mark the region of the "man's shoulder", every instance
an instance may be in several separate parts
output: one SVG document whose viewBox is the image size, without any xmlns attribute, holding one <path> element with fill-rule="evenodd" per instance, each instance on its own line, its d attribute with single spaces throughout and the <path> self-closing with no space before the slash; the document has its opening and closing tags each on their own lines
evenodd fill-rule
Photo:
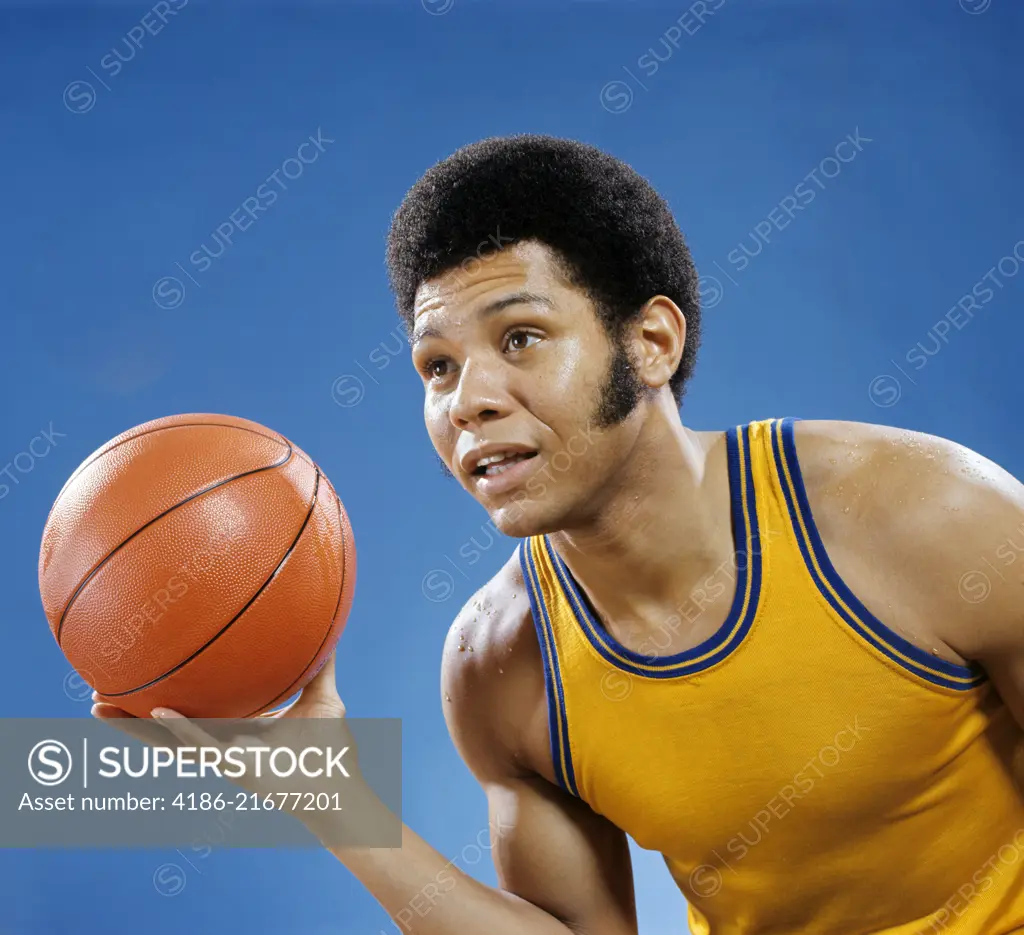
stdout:
<svg viewBox="0 0 1024 935">
<path fill-rule="evenodd" d="M 486 665 L 494 659 L 521 645 L 525 639 L 534 638 L 532 617 L 526 584 L 523 578 L 518 548 L 500 569 L 462 607 L 451 626 L 446 639 L 443 658 L 445 669 L 468 667 L 463 663 L 474 663 L 471 669 Z"/>
<path fill-rule="evenodd" d="M 794 437 L 803 481 L 809 492 L 814 491 L 851 508 L 846 512 L 878 510 L 885 517 L 913 514 L 922 520 L 925 516 L 957 513 L 971 497 L 984 497 L 987 491 L 1003 488 L 1014 479 L 999 466 L 963 445 L 939 436 L 892 426 L 839 420 L 809 420 L 794 422 Z M 942 516 L 948 522 L 954 518 Z"/>
<path fill-rule="evenodd" d="M 521 570 L 517 549 L 503 567 L 467 601 L 451 625 L 445 642 L 442 665 L 442 691 L 445 716 L 453 740 L 474 772 L 504 763 L 528 763 L 537 747 L 538 712 L 543 716 L 545 702 L 543 672 L 527 589 Z"/>
<path fill-rule="evenodd" d="M 896 427 L 837 421 L 795 422 L 794 435 L 801 471 L 817 528 L 829 550 L 858 556 L 854 564 L 870 570 L 872 579 L 899 578 L 899 598 L 912 601 L 938 636 L 968 658 L 973 644 L 962 635 L 990 615 L 1010 610 L 1008 600 L 1019 599 L 1019 588 L 1004 587 L 984 570 L 1001 543 L 1024 527 L 1024 487 L 1009 472 L 982 455 L 949 439 Z"/>
</svg>

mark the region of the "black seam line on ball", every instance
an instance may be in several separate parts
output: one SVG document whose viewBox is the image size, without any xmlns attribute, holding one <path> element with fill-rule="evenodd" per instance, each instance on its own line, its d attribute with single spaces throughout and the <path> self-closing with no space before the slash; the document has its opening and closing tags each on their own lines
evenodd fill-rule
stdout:
<svg viewBox="0 0 1024 935">
<path fill-rule="evenodd" d="M 89 467 L 96 462 L 121 446 L 150 434 L 182 428 L 191 427 L 220 427 L 231 428 L 249 432 L 284 445 L 291 445 L 282 435 L 276 438 L 246 427 L 232 425 L 225 423 L 184 423 L 173 426 L 159 426 L 131 436 L 107 448 L 102 449 L 77 468 L 64 484 L 53 504 L 47 517 L 47 523 L 61 498 L 73 481 Z"/>
<path fill-rule="evenodd" d="M 321 472 L 317 469 L 314 491 L 309 509 L 297 535 L 272 573 L 236 615 L 203 645 L 182 661 L 163 674 L 138 687 L 125 691 L 114 693 L 102 692 L 107 697 L 124 697 L 144 690 L 164 680 L 196 658 L 225 633 L 234 623 L 238 621 L 275 578 L 284 566 L 300 540 L 316 506 Z"/>
<path fill-rule="evenodd" d="M 112 557 L 129 542 L 150 526 L 180 507 L 203 495 L 234 481 L 254 474 L 282 467 L 291 459 L 293 449 L 289 446 L 283 459 L 275 463 L 250 470 L 219 481 L 191 495 L 162 512 L 142 526 L 100 560 L 79 585 L 69 600 L 62 614 L 57 628 L 56 639 L 60 647 L 62 632 L 65 620 L 73 604 L 89 582 Z"/>
<path fill-rule="evenodd" d="M 339 527 L 342 540 L 341 559 L 341 582 L 335 610 L 330 619 L 326 632 L 317 649 L 307 664 L 301 671 L 304 673 L 318 656 L 332 632 L 344 592 L 346 570 L 347 568 L 345 544 L 345 525 L 342 519 L 341 501 L 333 487 L 325 476 L 325 481 L 335 497 L 338 508 Z M 265 709 L 269 706 L 264 704 L 243 717 L 248 718 L 253 717 L 256 713 Z M 282 695 L 278 695 L 269 705 L 273 706 L 282 700 Z"/>
</svg>

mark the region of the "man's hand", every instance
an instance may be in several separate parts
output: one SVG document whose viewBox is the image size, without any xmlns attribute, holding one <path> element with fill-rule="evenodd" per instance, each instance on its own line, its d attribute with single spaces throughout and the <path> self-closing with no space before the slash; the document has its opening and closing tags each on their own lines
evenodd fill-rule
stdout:
<svg viewBox="0 0 1024 935">
<path fill-rule="evenodd" d="M 216 737 L 193 721 L 170 709 L 160 708 L 152 710 L 153 720 L 138 718 L 113 705 L 103 702 L 94 704 L 91 714 L 147 744 L 181 746 L 216 749 L 223 753 L 230 747 L 288 747 L 296 750 L 304 726 L 299 721 L 314 720 L 327 731 L 326 719 L 336 721 L 330 727 L 331 745 L 336 750 L 348 747 L 343 766 L 352 778 L 345 780 L 347 800 L 355 786 L 362 792 L 367 792 L 358 774 L 354 740 L 344 720 L 345 707 L 338 693 L 335 678 L 335 655 L 333 652 L 322 669 L 309 683 L 291 705 L 251 719 L 252 730 L 225 737 Z M 291 794 L 280 798 L 285 803 L 298 800 L 296 794 L 338 792 L 338 780 L 324 777 L 311 778 L 297 770 L 285 780 L 265 768 L 256 776 L 255 755 L 247 754 L 243 759 L 246 768 L 242 775 L 228 778 L 248 791 L 260 795 Z M 308 813 L 293 812 L 301 817 L 309 817 Z"/>
<path fill-rule="evenodd" d="M 293 703 L 286 707 L 258 716 L 262 719 L 287 717 L 298 718 L 314 718 L 345 717 L 345 707 L 338 693 L 336 683 L 336 653 L 332 653 L 321 670 L 308 684 Z M 112 721 L 125 719 L 140 720 L 117 706 L 101 702 L 94 705 L 91 712 L 94 717 Z M 180 713 L 164 708 L 152 711 L 153 716 L 165 718 L 169 721 L 186 720 Z M 93 692 L 93 700 L 99 699 L 99 694 Z"/>
</svg>

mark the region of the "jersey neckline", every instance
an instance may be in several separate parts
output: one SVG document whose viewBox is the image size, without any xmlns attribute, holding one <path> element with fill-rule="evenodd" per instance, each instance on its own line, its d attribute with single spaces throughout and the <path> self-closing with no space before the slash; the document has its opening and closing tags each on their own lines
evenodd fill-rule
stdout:
<svg viewBox="0 0 1024 935">
<path fill-rule="evenodd" d="M 609 664 L 632 675 L 650 678 L 672 678 L 700 672 L 722 661 L 739 646 L 749 630 L 755 617 L 761 588 L 761 548 L 748 433 L 746 426 L 730 429 L 726 434 L 735 581 L 734 597 L 728 616 L 716 632 L 696 647 L 668 656 L 632 651 L 618 642 L 595 615 L 572 574 L 546 535 L 541 538 L 561 588 L 572 610 L 577 625 L 594 650 Z M 682 624 L 683 619 L 678 612 L 667 617 L 663 627 L 671 629 Z"/>
</svg>

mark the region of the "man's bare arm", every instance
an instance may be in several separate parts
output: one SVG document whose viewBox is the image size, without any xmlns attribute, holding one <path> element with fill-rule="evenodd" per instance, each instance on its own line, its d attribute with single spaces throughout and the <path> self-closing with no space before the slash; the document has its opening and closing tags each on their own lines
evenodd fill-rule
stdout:
<svg viewBox="0 0 1024 935">
<path fill-rule="evenodd" d="M 932 497 L 945 508 L 945 531 L 936 544 L 935 562 L 950 613 L 937 615 L 941 638 L 965 659 L 981 664 L 1020 725 L 1024 729 L 1024 485 L 999 466 L 971 451 L 952 445 L 945 460 L 945 482 Z"/>
<path fill-rule="evenodd" d="M 626 834 L 553 782 L 543 669 L 518 560 L 513 560 L 489 586 L 469 601 L 452 628 L 445 649 L 442 683 L 446 719 L 455 745 L 487 794 L 493 845 L 492 853 L 501 888 L 546 911 L 573 932 L 589 935 L 625 935 L 636 932 L 633 880 Z"/>
<path fill-rule="evenodd" d="M 533 896 L 548 909 L 503 886 L 498 889 L 482 884 L 455 867 L 453 863 L 405 826 L 401 849 L 331 848 L 332 853 L 362 882 L 404 933 L 411 935 L 615 935 L 636 935 L 636 923 L 623 916 L 598 918 L 590 909 L 575 904 L 572 895 L 558 892 L 559 874 L 571 868 L 575 877 L 581 876 L 581 869 L 566 867 L 574 855 L 586 857 L 586 849 L 578 847 L 579 835 L 548 828 L 531 841 L 528 854 L 524 849 L 522 835 L 517 832 L 518 843 L 502 843 L 503 850 L 537 862 L 528 872 L 529 878 L 546 876 L 550 900 Z M 545 814 L 522 796 L 515 800 L 530 824 Z M 565 907 L 559 918 L 558 905 Z"/>
<path fill-rule="evenodd" d="M 543 676 L 535 638 L 531 649 L 529 641 L 509 635 L 513 631 L 523 636 L 523 627 L 494 606 L 484 591 L 468 603 L 453 627 L 446 648 L 442 680 L 445 714 L 455 745 L 487 793 L 491 842 L 500 887 L 488 887 L 467 875 L 408 828 L 404 828 L 402 849 L 332 848 L 332 852 L 362 882 L 405 933 L 425 935 L 637 935 L 630 855 L 625 835 L 585 805 L 519 763 L 515 748 L 543 712 Z M 519 593 L 518 613 L 530 613 L 525 596 Z"/>
</svg>

